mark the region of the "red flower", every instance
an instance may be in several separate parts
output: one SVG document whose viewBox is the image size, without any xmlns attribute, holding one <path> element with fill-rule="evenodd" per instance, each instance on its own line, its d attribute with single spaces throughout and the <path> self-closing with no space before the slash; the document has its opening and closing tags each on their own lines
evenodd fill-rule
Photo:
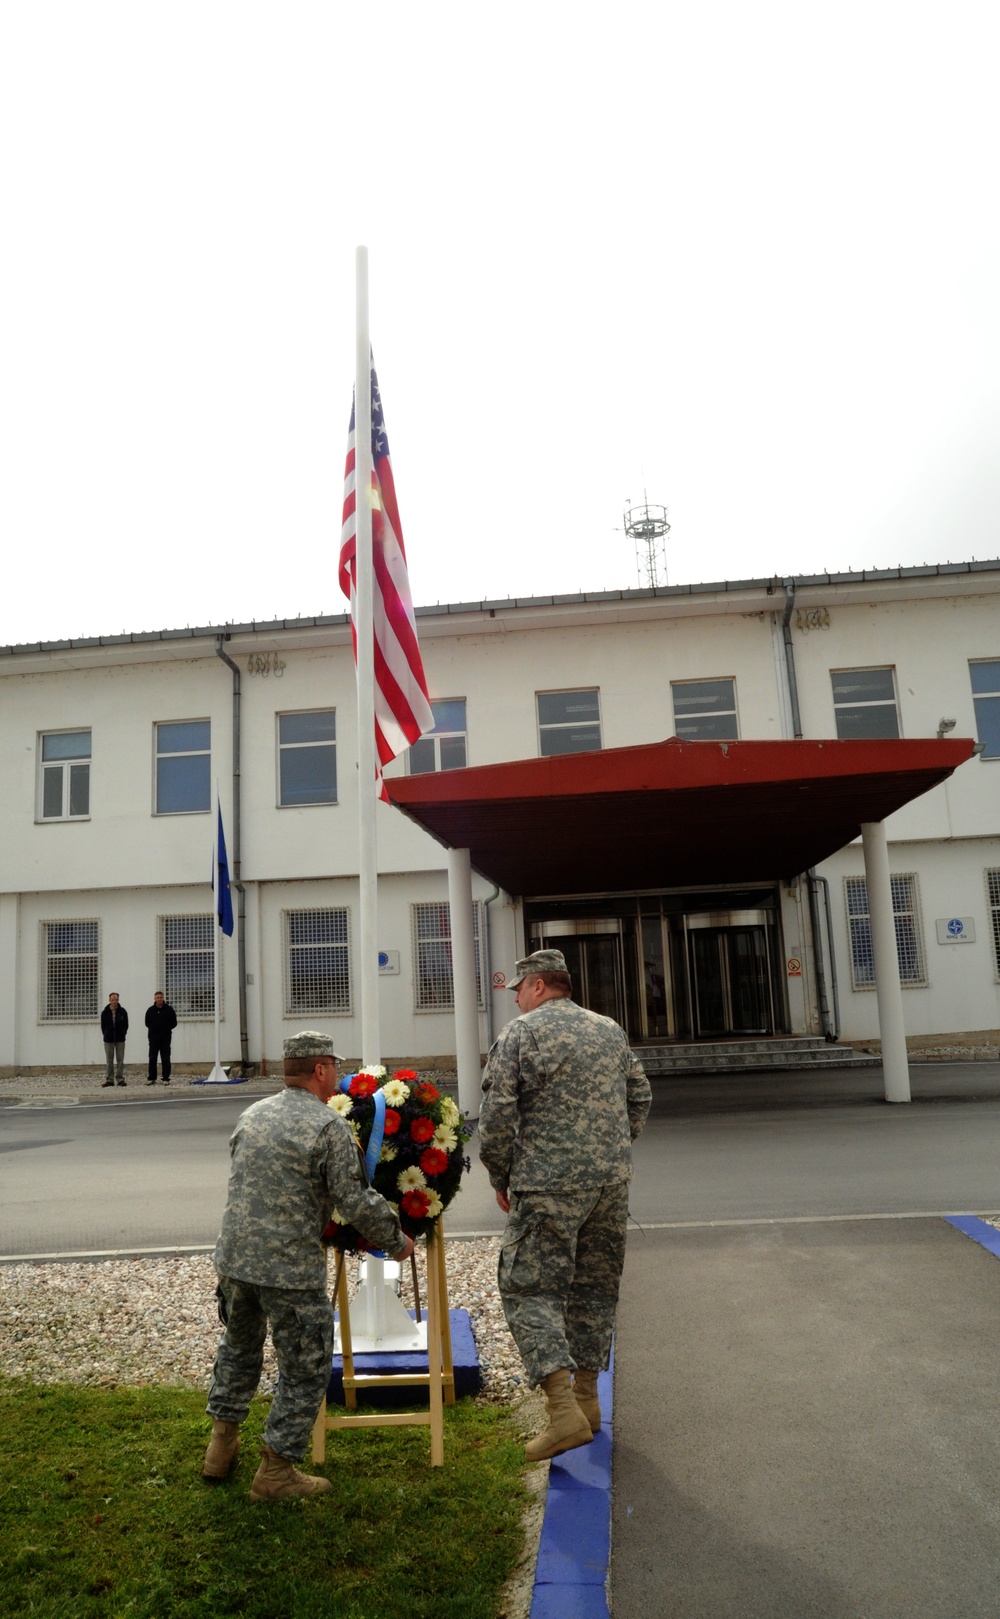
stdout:
<svg viewBox="0 0 1000 1619">
<path fill-rule="evenodd" d="M 391 1075 L 392 1079 L 402 1082 L 408 1082 L 416 1080 L 418 1078 L 416 1071 L 405 1069 L 398 1069 Z"/>
<path fill-rule="evenodd" d="M 436 1126 L 431 1118 L 423 1117 L 418 1117 L 411 1122 L 410 1129 L 411 1138 L 418 1143 L 424 1143 L 429 1141 L 435 1133 Z"/>
<path fill-rule="evenodd" d="M 399 1112 L 391 1108 L 386 1108 L 384 1123 L 384 1133 L 386 1136 L 393 1135 L 398 1132 L 401 1120 Z"/>
<path fill-rule="evenodd" d="M 423 1081 L 413 1087 L 413 1094 L 417 1100 L 428 1105 L 439 1099 L 440 1093 L 434 1085 L 427 1081 Z"/>
<path fill-rule="evenodd" d="M 433 1177 L 444 1173 L 448 1166 L 448 1154 L 440 1148 L 429 1147 L 422 1154 L 419 1161 L 420 1168 L 425 1174 Z"/>
<path fill-rule="evenodd" d="M 422 1219 L 427 1216 L 430 1206 L 429 1198 L 424 1190 L 416 1189 L 405 1193 L 401 1200 L 401 1206 L 405 1214 L 412 1219 Z"/>
<path fill-rule="evenodd" d="M 334 1239 L 339 1229 L 339 1224 L 331 1220 L 327 1224 L 322 1234 L 322 1240 L 329 1242 Z"/>
<path fill-rule="evenodd" d="M 349 1087 L 349 1093 L 355 1097 L 370 1097 L 378 1087 L 378 1082 L 376 1078 L 369 1074 L 358 1073 L 352 1077 Z"/>
</svg>

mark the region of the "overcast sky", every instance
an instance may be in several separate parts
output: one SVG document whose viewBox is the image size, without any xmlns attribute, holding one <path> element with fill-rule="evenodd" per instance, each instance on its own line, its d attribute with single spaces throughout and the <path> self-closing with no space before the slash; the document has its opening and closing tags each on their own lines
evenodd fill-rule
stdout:
<svg viewBox="0 0 1000 1619">
<path fill-rule="evenodd" d="M 206 0 L 12 0 L 0 13 L 1 252 L 0 257 L 0 500 L 7 560 L 0 595 L 0 643 L 345 610 L 336 575 L 354 340 L 354 246 L 369 245 L 372 334 L 416 603 L 634 586 L 639 580 L 622 510 L 643 497 L 668 506 L 670 583 L 989 557 L 1000 555 L 1000 237 L 996 6 L 984 0 L 619 4 L 599 9 L 513 1 L 501 7 Z"/>
</svg>

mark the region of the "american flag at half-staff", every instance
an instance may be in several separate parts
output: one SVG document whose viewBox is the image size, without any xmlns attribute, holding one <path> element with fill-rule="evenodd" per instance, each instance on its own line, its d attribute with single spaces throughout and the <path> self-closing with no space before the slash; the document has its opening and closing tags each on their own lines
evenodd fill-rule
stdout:
<svg viewBox="0 0 1000 1619">
<path fill-rule="evenodd" d="M 388 801 L 381 768 L 433 728 L 434 723 L 418 641 L 384 419 L 376 375 L 372 367 L 372 481 L 373 611 L 376 765 L 376 788 L 379 796 Z M 343 593 L 350 599 L 355 662 L 357 658 L 357 533 L 355 455 L 356 414 L 352 403 L 346 467 L 339 577 Z"/>
</svg>

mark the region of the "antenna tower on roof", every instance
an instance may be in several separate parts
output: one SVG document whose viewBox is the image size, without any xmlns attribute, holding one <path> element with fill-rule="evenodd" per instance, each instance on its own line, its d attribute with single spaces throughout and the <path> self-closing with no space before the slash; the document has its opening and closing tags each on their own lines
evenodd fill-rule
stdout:
<svg viewBox="0 0 1000 1619">
<path fill-rule="evenodd" d="M 670 530 L 666 506 L 649 504 L 644 490 L 643 504 L 633 506 L 627 502 L 624 518 L 625 533 L 633 540 L 640 586 L 656 587 L 668 584 L 666 552 L 666 537 Z"/>
</svg>

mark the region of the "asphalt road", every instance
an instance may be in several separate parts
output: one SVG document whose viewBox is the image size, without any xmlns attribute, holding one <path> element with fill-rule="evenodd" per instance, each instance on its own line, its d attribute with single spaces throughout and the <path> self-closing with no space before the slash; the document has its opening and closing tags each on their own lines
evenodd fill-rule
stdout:
<svg viewBox="0 0 1000 1619">
<path fill-rule="evenodd" d="M 913 1104 L 890 1107 L 880 1100 L 881 1076 L 876 1068 L 832 1079 L 761 1075 L 657 1084 L 650 1123 L 636 1147 L 632 1211 L 640 1227 L 770 1219 L 808 1219 L 889 1213 L 990 1212 L 1000 1209 L 1000 1063 L 915 1066 Z M 188 1099 L 182 1092 L 167 1098 L 0 1108 L 0 1257 L 183 1249 L 214 1244 L 225 1195 L 229 1133 L 249 1098 L 236 1094 Z M 450 1234 L 499 1231 L 504 1223 L 474 1152 L 473 1169 L 447 1219 Z"/>
</svg>

